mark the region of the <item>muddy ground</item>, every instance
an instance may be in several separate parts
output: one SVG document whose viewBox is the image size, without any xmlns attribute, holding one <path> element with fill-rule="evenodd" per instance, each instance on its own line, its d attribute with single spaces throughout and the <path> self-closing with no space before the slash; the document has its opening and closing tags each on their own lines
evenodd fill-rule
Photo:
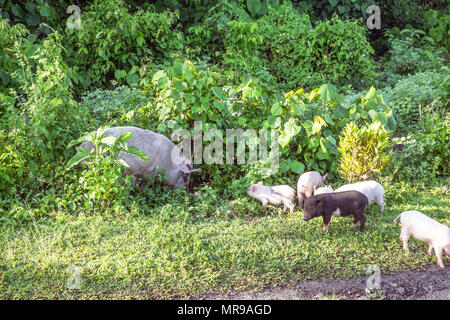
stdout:
<svg viewBox="0 0 450 320">
<path fill-rule="evenodd" d="M 370 276 L 361 276 L 357 278 L 345 280 L 309 281 L 301 282 L 289 287 L 274 288 L 270 288 L 260 291 L 253 292 L 249 291 L 236 292 L 228 295 L 220 295 L 208 296 L 203 299 L 244 300 L 304 300 L 329 299 L 352 300 L 384 299 L 393 300 L 450 300 L 450 265 L 446 264 L 446 269 L 440 269 L 435 265 L 431 265 L 419 270 L 412 270 L 390 275 L 385 275 L 381 273 L 380 289 L 366 291 L 366 282 Z"/>
</svg>

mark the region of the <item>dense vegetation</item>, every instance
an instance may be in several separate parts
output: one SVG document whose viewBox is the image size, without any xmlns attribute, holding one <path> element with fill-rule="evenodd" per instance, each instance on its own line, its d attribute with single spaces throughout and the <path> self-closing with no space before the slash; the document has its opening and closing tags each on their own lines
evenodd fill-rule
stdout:
<svg viewBox="0 0 450 320">
<path fill-rule="evenodd" d="M 449 7 L 446 1 L 383 1 L 381 29 L 367 29 L 369 0 L 280 1 L 276 0 L 154 1 L 96 0 L 88 1 L 0 0 L 0 271 L 0 297 L 18 298 L 37 297 L 174 297 L 284 283 L 297 280 L 364 274 L 368 263 L 380 264 L 384 273 L 409 268 L 435 260 L 403 254 L 397 240 L 399 229 L 390 221 L 404 209 L 418 209 L 444 223 L 450 224 L 448 192 L 450 120 L 449 111 Z M 216 129 L 223 133 L 228 129 L 267 129 L 279 139 L 279 170 L 275 173 L 267 170 L 270 160 L 250 162 L 248 149 L 245 164 L 201 164 L 202 173 L 192 177 L 192 194 L 183 189 L 171 190 L 162 184 L 162 176 L 139 189 L 120 181 L 123 167 L 116 163 L 117 145 L 104 145 L 99 135 L 91 138 L 110 152 L 86 165 L 72 166 L 76 151 L 73 141 L 100 127 L 131 125 L 153 130 L 169 137 L 180 128 L 192 131 L 199 120 L 203 130 Z M 332 222 L 331 234 L 321 235 L 318 221 L 308 224 L 302 221 L 299 207 L 292 216 L 274 216 L 281 208 L 263 207 L 245 194 L 250 184 L 263 180 L 266 185 L 288 184 L 294 187 L 300 173 L 311 170 L 329 173 L 328 180 L 335 188 L 348 180 L 373 178 L 383 183 L 387 194 L 387 209 L 382 217 L 372 207 L 368 215 L 369 227 L 366 233 L 353 236 L 344 219 Z M 83 291 L 66 288 L 67 267 L 74 265 L 82 268 Z M 361 159 L 355 169 L 352 159 Z"/>
</svg>

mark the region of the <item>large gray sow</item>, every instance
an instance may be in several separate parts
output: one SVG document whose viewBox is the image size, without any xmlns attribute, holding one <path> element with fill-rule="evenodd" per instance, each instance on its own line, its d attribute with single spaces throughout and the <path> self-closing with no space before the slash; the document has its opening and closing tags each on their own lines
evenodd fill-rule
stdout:
<svg viewBox="0 0 450 320">
<path fill-rule="evenodd" d="M 113 136 L 117 138 L 124 133 L 129 132 L 134 133 L 128 142 L 128 146 L 135 146 L 144 152 L 150 161 L 141 161 L 138 157 L 124 153 L 119 153 L 119 159 L 123 159 L 129 166 L 125 172 L 125 174 L 141 177 L 148 179 L 152 178 L 160 172 L 164 172 L 167 177 L 165 184 L 175 189 L 183 185 L 188 185 L 191 173 L 200 171 L 200 169 L 194 169 L 191 160 L 185 157 L 182 153 L 180 149 L 165 136 L 154 132 L 136 127 L 126 126 L 128 127 L 115 127 L 109 128 L 104 131 L 105 136 Z M 89 142 L 85 142 L 80 145 L 89 150 L 93 149 L 93 144 Z"/>
</svg>

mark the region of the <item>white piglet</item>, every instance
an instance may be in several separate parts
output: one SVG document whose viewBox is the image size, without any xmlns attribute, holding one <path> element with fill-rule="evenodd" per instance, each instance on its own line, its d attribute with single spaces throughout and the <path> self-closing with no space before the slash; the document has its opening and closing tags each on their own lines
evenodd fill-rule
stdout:
<svg viewBox="0 0 450 320">
<path fill-rule="evenodd" d="M 322 194 L 325 193 L 329 193 L 333 192 L 333 187 L 332 189 L 331 185 L 326 186 L 317 188 L 314 189 L 314 195 Z"/>
<path fill-rule="evenodd" d="M 294 207 L 292 200 L 295 195 L 295 190 L 287 185 L 267 186 L 263 185 L 260 181 L 258 184 L 254 184 L 250 186 L 247 192 L 248 195 L 258 200 L 265 206 L 269 203 L 272 204 L 277 205 L 284 204 L 284 210 L 289 209 L 291 214 L 293 213 Z"/>
<path fill-rule="evenodd" d="M 384 189 L 382 185 L 377 182 L 372 180 L 367 180 L 369 181 L 365 181 L 349 184 L 344 185 L 336 189 L 335 192 L 349 191 L 352 190 L 358 191 L 364 194 L 368 199 L 369 205 L 374 202 L 380 207 L 380 212 L 383 212 L 385 204 L 384 201 Z"/>
<path fill-rule="evenodd" d="M 302 174 L 299 179 L 297 185 L 297 190 L 298 200 L 299 206 L 302 206 L 304 198 L 303 195 L 307 198 L 311 197 L 313 194 L 315 189 L 319 186 L 323 185 L 326 179 L 327 175 L 322 176 L 319 172 L 315 171 L 310 171 Z"/>
<path fill-rule="evenodd" d="M 440 268 L 444 268 L 442 256 L 443 250 L 450 258 L 450 228 L 417 211 L 405 211 L 398 216 L 394 221 L 395 223 L 400 217 L 400 222 L 402 226 L 400 237 L 403 243 L 403 247 L 405 251 L 409 251 L 408 244 L 408 240 L 410 236 L 422 241 L 429 243 L 428 255 L 431 255 L 433 247 L 437 258 L 437 263 Z"/>
</svg>

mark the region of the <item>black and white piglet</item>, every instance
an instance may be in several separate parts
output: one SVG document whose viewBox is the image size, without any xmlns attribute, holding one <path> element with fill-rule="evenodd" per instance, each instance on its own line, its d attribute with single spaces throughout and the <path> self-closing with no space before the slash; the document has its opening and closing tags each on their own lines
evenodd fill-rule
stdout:
<svg viewBox="0 0 450 320">
<path fill-rule="evenodd" d="M 359 231 L 363 232 L 366 220 L 364 213 L 369 204 L 367 198 L 363 193 L 356 191 L 345 191 L 343 192 L 338 192 L 319 194 L 305 199 L 303 203 L 304 215 L 304 221 L 307 221 L 313 218 L 321 216 L 323 217 L 323 231 L 327 231 L 332 217 L 335 216 L 346 216 L 351 214 L 355 217 L 352 226 L 354 228 L 359 220 L 360 224 Z"/>
</svg>

